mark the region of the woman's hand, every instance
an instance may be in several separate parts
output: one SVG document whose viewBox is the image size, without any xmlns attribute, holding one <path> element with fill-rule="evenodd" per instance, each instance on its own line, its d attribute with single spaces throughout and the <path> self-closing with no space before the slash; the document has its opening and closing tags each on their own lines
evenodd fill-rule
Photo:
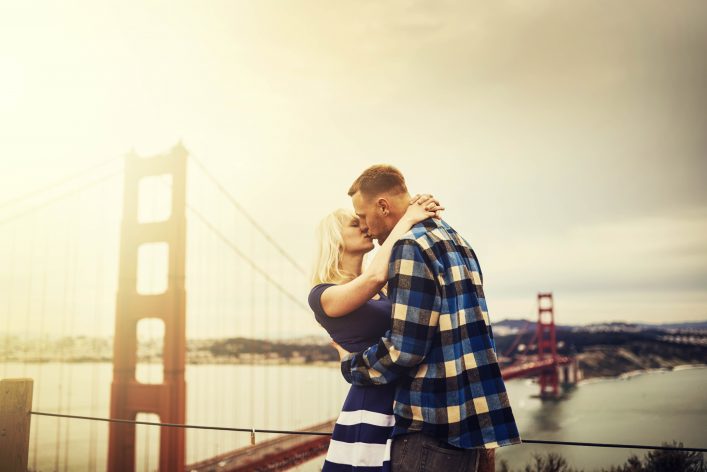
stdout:
<svg viewBox="0 0 707 472">
<path fill-rule="evenodd" d="M 411 226 L 431 217 L 439 219 L 441 211 L 445 210 L 431 194 L 424 194 L 422 195 L 416 194 L 411 200 L 408 208 L 404 216 L 406 220 Z"/>
</svg>

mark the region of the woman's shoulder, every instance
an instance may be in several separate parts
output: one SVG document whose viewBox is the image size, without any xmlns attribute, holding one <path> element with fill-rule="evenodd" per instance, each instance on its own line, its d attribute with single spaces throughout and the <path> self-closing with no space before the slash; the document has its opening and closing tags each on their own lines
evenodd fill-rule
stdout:
<svg viewBox="0 0 707 472">
<path fill-rule="evenodd" d="M 332 286 L 337 285 L 332 283 L 321 283 L 312 287 L 309 294 L 308 298 L 308 302 L 312 310 L 317 314 L 324 313 L 321 305 L 321 296 L 324 291 L 328 288 Z"/>
<path fill-rule="evenodd" d="M 310 293 L 310 295 L 323 292 L 326 288 L 337 285 L 333 283 L 321 283 L 316 285 L 315 285 L 311 288 Z"/>
</svg>

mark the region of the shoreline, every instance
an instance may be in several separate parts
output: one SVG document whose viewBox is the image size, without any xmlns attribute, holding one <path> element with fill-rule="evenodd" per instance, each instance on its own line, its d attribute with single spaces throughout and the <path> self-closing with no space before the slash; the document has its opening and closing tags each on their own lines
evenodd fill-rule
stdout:
<svg viewBox="0 0 707 472">
<path fill-rule="evenodd" d="M 671 367 L 669 367 L 638 369 L 622 373 L 612 376 L 600 376 L 584 378 L 577 382 L 576 386 L 587 385 L 604 381 L 621 381 L 628 380 L 643 375 L 679 371 L 701 369 L 707 368 L 707 363 L 702 364 L 682 364 Z"/>
</svg>

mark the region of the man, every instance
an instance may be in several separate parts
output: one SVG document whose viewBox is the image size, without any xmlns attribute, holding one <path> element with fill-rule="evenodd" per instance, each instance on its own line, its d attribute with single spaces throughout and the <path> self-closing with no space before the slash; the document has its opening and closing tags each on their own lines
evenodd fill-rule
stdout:
<svg viewBox="0 0 707 472">
<path fill-rule="evenodd" d="M 389 267 L 388 295 L 392 303 L 392 327 L 380 341 L 363 352 L 350 354 L 339 347 L 342 373 L 348 382 L 358 385 L 396 384 L 394 411 L 395 419 L 391 457 L 392 471 L 425 470 L 477 470 L 480 461 L 493 463 L 493 448 L 521 443 L 498 363 L 482 285 L 482 276 L 475 253 L 464 239 L 443 221 L 431 218 L 416 225 L 395 244 Z M 377 165 L 364 170 L 348 191 L 361 224 L 361 229 L 382 243 L 405 212 L 410 198 L 403 175 L 391 165 Z"/>
</svg>

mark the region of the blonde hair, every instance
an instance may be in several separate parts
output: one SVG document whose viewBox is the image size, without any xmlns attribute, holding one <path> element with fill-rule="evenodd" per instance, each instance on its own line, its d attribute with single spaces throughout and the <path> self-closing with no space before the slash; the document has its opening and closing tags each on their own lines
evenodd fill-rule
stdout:
<svg viewBox="0 0 707 472">
<path fill-rule="evenodd" d="M 344 271 L 341 267 L 341 260 L 343 253 L 343 242 L 342 229 L 351 219 L 355 218 L 355 214 L 351 210 L 338 209 L 328 215 L 322 219 L 317 228 L 317 251 L 311 279 L 312 286 L 324 283 L 329 283 L 338 284 L 346 282 L 355 278 L 355 274 L 351 274 Z"/>
</svg>

